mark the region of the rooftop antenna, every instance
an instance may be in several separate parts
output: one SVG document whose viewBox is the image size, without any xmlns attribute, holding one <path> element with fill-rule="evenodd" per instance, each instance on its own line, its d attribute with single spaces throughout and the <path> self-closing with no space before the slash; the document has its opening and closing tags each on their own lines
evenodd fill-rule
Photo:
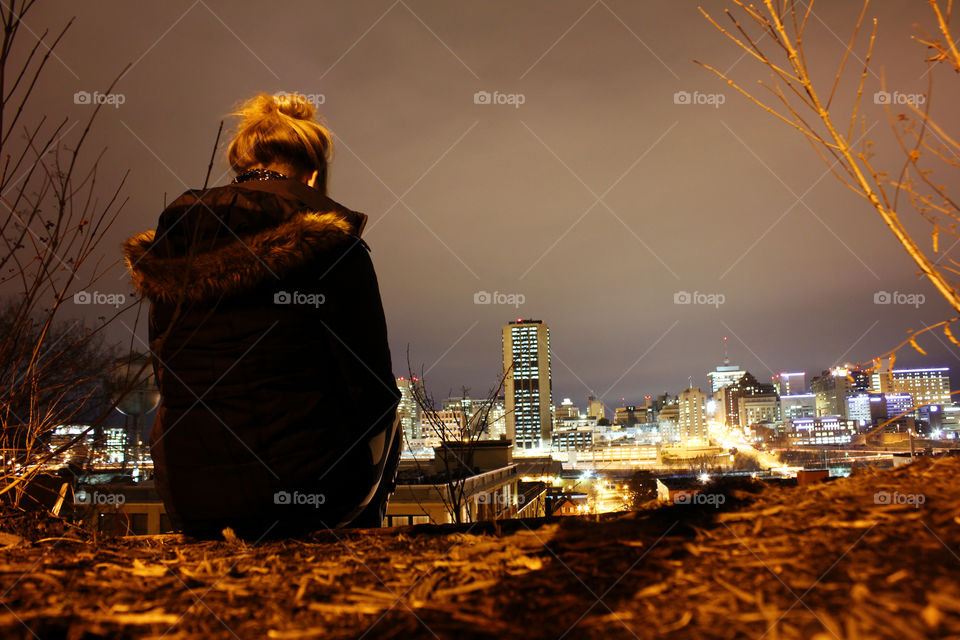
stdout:
<svg viewBox="0 0 960 640">
<path fill-rule="evenodd" d="M 692 376 L 688 376 L 688 388 L 691 388 L 692 390 Z"/>
<path fill-rule="evenodd" d="M 723 345 L 723 365 L 729 365 L 729 359 L 727 349 L 727 336 L 724 336 L 722 341 Z"/>
</svg>

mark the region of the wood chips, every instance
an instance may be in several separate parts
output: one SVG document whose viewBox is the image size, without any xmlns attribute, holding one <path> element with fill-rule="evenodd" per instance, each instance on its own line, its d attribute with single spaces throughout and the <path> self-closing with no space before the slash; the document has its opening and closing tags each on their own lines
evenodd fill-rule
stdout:
<svg viewBox="0 0 960 640">
<path fill-rule="evenodd" d="M 679 505 L 643 512 L 602 517 L 321 532 L 302 540 L 197 542 L 175 535 L 125 538 L 96 542 L 69 534 L 28 542 L 10 538 L 0 554 L 0 638 L 210 638 L 697 638 L 836 639 L 960 637 L 960 458 L 924 459 L 893 471 L 867 471 L 851 478 L 803 487 L 767 489 L 757 495 L 732 490 L 719 509 L 709 504 Z"/>
</svg>

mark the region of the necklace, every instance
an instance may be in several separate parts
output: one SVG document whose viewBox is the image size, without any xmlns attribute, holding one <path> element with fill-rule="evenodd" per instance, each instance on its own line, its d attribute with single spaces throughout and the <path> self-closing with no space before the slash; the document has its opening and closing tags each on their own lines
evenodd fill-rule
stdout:
<svg viewBox="0 0 960 640">
<path fill-rule="evenodd" d="M 248 181 L 259 181 L 275 179 L 287 179 L 287 176 L 276 171 L 262 168 L 252 168 L 237 175 L 231 184 L 236 184 Z"/>
</svg>

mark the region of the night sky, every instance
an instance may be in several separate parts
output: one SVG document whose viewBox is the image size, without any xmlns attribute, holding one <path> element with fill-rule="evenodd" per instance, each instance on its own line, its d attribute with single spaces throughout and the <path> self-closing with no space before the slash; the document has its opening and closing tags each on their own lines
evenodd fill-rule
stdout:
<svg viewBox="0 0 960 640">
<path fill-rule="evenodd" d="M 705 374 L 722 360 L 722 338 L 727 335 L 730 359 L 766 381 L 774 372 L 804 370 L 811 375 L 839 362 L 867 360 L 901 342 L 908 332 L 952 315 L 869 205 L 838 182 L 802 137 L 740 96 L 692 60 L 708 62 L 751 88 L 770 74 L 709 25 L 691 1 L 390 2 L 197 2 L 42 2 L 25 20 L 36 34 L 77 17 L 37 91 L 48 118 L 81 120 L 92 107 L 73 103 L 75 92 L 103 90 L 128 62 L 134 65 L 115 87 L 125 103 L 104 110 L 91 136 L 90 150 L 107 149 L 100 176 L 104 191 L 129 168 L 126 210 L 104 248 L 117 253 L 122 238 L 154 226 L 165 201 L 202 184 L 219 121 L 241 100 L 259 91 L 294 91 L 324 97 L 319 110 L 336 136 L 330 197 L 370 216 L 367 233 L 387 315 L 395 374 L 405 374 L 407 346 L 438 397 L 467 385 L 478 395 L 494 384 L 500 365 L 500 326 L 517 317 L 543 319 L 552 329 L 554 402 L 570 396 L 582 407 L 591 391 L 612 407 L 651 394 L 707 384 Z M 926 2 L 874 2 L 879 31 L 864 113 L 879 165 L 895 173 L 902 163 L 883 111 L 871 100 L 885 71 L 888 87 L 904 93 L 926 91 L 924 48 L 909 39 L 916 21 L 933 30 Z M 818 2 L 805 40 L 825 92 L 859 11 L 859 2 Z M 957 76 L 944 66 L 935 72 L 933 112 L 948 131 L 960 132 Z M 959 367 L 957 351 L 934 335 L 923 339 L 929 358 L 904 350 L 900 364 Z M 920 307 L 873 304 L 876 291 L 924 294 Z M 720 306 L 674 304 L 675 293 L 723 294 Z M 521 306 L 473 303 L 479 291 L 523 295 Z M 723 104 L 676 104 L 675 93 L 723 94 Z M 930 227 L 905 206 L 900 212 L 927 250 Z M 522 95 L 522 104 L 476 104 L 476 92 Z M 99 286 L 102 291 L 130 291 L 120 266 Z M 213 170 L 212 185 L 230 182 L 222 147 Z M 854 75 L 847 75 L 838 105 L 849 106 Z M 707 2 L 704 7 L 719 19 L 726 2 Z"/>
</svg>

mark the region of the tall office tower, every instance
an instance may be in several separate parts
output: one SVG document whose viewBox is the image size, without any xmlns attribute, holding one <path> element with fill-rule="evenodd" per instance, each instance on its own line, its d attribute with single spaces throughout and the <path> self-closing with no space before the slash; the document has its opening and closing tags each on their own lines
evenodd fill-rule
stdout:
<svg viewBox="0 0 960 640">
<path fill-rule="evenodd" d="M 685 444 L 697 445 L 705 444 L 708 440 L 705 405 L 706 405 L 706 395 L 698 388 L 688 388 L 679 394 L 678 403 L 679 407 L 678 426 L 680 440 Z"/>
<path fill-rule="evenodd" d="M 899 369 L 891 370 L 891 392 L 898 394 L 911 394 L 915 408 L 927 405 L 949 405 L 953 403 L 950 394 L 949 366 L 939 368 Z"/>
<path fill-rule="evenodd" d="M 422 381 L 415 377 L 411 378 L 401 377 L 396 379 L 397 386 L 401 393 L 401 398 L 397 410 L 403 432 L 408 443 L 420 439 L 421 435 L 420 423 L 421 424 L 420 408 L 415 398 L 414 388 L 418 387 L 422 391 Z"/>
<path fill-rule="evenodd" d="M 736 384 L 747 372 L 736 365 L 730 365 L 726 359 L 724 364 L 717 366 L 716 370 L 706 373 L 711 386 L 711 392 L 715 392 L 724 387 Z"/>
<path fill-rule="evenodd" d="M 549 329 L 541 320 L 517 319 L 502 328 L 502 348 L 505 378 L 505 390 L 507 429 L 507 437 L 513 440 L 515 448 L 519 450 L 546 448 L 552 447 L 552 418 L 551 414 L 552 392 Z"/>
<path fill-rule="evenodd" d="M 773 383 L 779 395 L 782 396 L 796 395 L 805 393 L 805 372 L 795 372 L 793 373 L 783 372 L 772 377 Z"/>
</svg>

